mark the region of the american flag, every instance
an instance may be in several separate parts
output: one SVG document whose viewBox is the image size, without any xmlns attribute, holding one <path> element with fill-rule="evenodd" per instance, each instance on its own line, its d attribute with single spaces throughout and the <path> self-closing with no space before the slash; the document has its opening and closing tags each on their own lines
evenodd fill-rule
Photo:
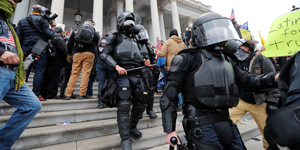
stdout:
<svg viewBox="0 0 300 150">
<path fill-rule="evenodd" d="M 15 47 L 15 42 L 12 34 L 10 30 L 7 31 L 9 32 L 5 35 L 0 36 L 0 42 L 5 43 L 3 44 L 8 44 Z"/>
<path fill-rule="evenodd" d="M 235 20 L 234 9 L 232 7 L 231 17 L 230 15 L 230 20 Z"/>
</svg>

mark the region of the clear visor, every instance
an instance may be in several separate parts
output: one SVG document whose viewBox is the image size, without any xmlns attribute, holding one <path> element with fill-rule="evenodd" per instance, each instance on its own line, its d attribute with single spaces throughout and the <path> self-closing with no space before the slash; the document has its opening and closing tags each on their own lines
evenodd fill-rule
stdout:
<svg viewBox="0 0 300 150">
<path fill-rule="evenodd" d="M 212 20 L 204 23 L 196 27 L 194 33 L 197 39 L 196 42 L 197 46 L 201 47 L 205 47 L 206 46 L 211 45 L 225 41 L 227 41 L 233 39 L 240 39 L 232 23 L 229 19 L 215 19 L 217 20 Z"/>
<path fill-rule="evenodd" d="M 141 30 L 138 35 L 138 39 L 141 40 L 149 40 L 149 36 L 148 35 L 147 30 Z"/>
<path fill-rule="evenodd" d="M 135 24 L 133 20 L 127 20 L 125 21 L 124 21 L 123 25 L 126 26 L 131 26 L 129 25 L 135 26 Z"/>
</svg>

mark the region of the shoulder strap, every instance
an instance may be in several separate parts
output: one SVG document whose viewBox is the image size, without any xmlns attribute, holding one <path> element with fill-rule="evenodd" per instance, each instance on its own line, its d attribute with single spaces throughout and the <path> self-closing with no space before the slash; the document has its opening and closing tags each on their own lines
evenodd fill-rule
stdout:
<svg viewBox="0 0 300 150">
<path fill-rule="evenodd" d="M 31 16 L 27 16 L 29 17 L 26 17 L 26 19 L 31 27 L 40 37 L 43 41 L 47 41 L 42 35 L 40 32 L 33 23 L 32 17 Z"/>
<path fill-rule="evenodd" d="M 255 57 L 254 55 L 253 59 L 251 59 L 249 66 L 249 72 L 251 73 L 253 69 L 254 62 L 256 62 L 256 65 L 258 63 L 260 67 L 262 67 L 263 57 L 262 55 L 256 55 L 255 53 Z"/>
</svg>

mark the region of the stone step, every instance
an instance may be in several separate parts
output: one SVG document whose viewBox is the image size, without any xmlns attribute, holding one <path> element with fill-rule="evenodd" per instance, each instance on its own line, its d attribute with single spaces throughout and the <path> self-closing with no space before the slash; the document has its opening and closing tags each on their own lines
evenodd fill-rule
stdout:
<svg viewBox="0 0 300 150">
<path fill-rule="evenodd" d="M 117 138 L 118 130 L 116 118 L 113 119 L 109 119 L 94 121 L 84 122 L 58 126 L 49 126 L 45 127 L 33 128 L 26 129 L 20 137 L 15 143 L 12 148 L 15 149 L 26 149 L 42 147 L 70 142 L 85 140 L 92 138 L 109 136 L 110 135 L 115 135 Z M 144 129 L 148 128 L 157 127 L 157 126 L 161 127 L 162 122 L 161 117 L 161 113 L 157 113 L 158 118 L 154 119 L 150 119 L 146 117 L 139 121 L 138 129 Z M 182 114 L 179 112 L 178 119 L 182 118 Z M 162 130 L 158 131 L 162 133 Z M 110 143 L 114 143 L 111 140 Z"/>
<path fill-rule="evenodd" d="M 116 118 L 117 116 L 117 108 L 107 108 L 101 109 L 95 108 L 91 108 L 89 109 L 69 110 L 62 111 L 46 112 L 42 112 L 38 113 L 28 126 L 28 128 L 38 127 L 51 126 L 67 121 L 71 123 L 71 124 L 76 123 L 91 121 L 103 120 L 108 119 Z M 12 115 L 9 115 L 5 116 L 1 116 L 0 119 L 0 126 L 4 125 L 8 120 L 11 116 Z M 153 109 L 156 113 L 160 112 L 159 104 L 155 102 Z M 144 112 L 144 117 L 147 118 L 146 112 Z"/>
<path fill-rule="evenodd" d="M 100 137 L 83 140 L 54 145 L 32 149 L 33 150 L 52 150 L 57 149 L 57 150 L 61 149 L 68 150 L 95 150 L 110 149 L 119 150 L 121 149 L 120 144 L 120 139 L 119 134 L 114 134 L 112 135 L 111 135 Z M 165 133 L 163 133 L 163 129 L 162 126 L 156 126 L 158 127 L 153 127 L 145 129 L 140 130 L 143 134 L 142 138 L 138 140 L 134 140 L 132 145 L 134 150 L 138 150 L 150 148 L 155 146 L 165 144 Z M 177 122 L 177 131 L 179 134 L 183 134 L 183 128 L 182 130 L 181 122 Z"/>
<path fill-rule="evenodd" d="M 246 147 L 248 148 L 248 150 L 263 150 L 262 141 L 262 137 L 258 128 L 254 120 L 251 116 L 251 115 L 246 114 L 246 118 L 249 119 L 247 123 L 246 121 L 246 124 L 242 124 L 238 123 L 237 125 L 243 141 L 244 142 Z M 258 141 L 260 146 L 259 149 L 255 148 L 257 149 L 250 149 L 249 148 L 253 147 L 252 145 L 250 146 L 251 143 L 246 143 L 252 138 L 253 138 L 256 137 L 260 139 L 260 141 Z M 169 149 L 169 145 L 164 143 L 165 144 L 159 145 L 153 147 L 146 150 L 164 150 Z M 173 149 L 177 149 L 176 147 Z"/>
<path fill-rule="evenodd" d="M 96 108 L 98 104 L 98 100 L 96 99 L 86 99 L 82 100 L 76 99 L 69 100 L 55 99 L 47 99 L 47 101 L 42 101 L 42 108 L 40 112 L 60 111 L 70 110 L 85 109 Z M 12 107 L 4 101 L 1 101 L 0 104 L 0 116 L 11 115 L 17 109 L 13 107 Z M 159 94 L 154 96 L 154 102 L 157 103 L 159 102 L 161 95 L 162 94 Z"/>
<path fill-rule="evenodd" d="M 96 108 L 98 104 L 98 103 L 97 99 L 87 99 L 83 100 L 73 99 L 71 100 L 52 100 L 42 101 L 42 108 L 40 112 L 40 113 L 45 112 L 52 112 L 59 111 L 72 110 L 83 109 Z M 17 109 L 13 107 L 4 102 L 0 102 L 0 114 L 3 115 L 10 115 Z"/>
</svg>

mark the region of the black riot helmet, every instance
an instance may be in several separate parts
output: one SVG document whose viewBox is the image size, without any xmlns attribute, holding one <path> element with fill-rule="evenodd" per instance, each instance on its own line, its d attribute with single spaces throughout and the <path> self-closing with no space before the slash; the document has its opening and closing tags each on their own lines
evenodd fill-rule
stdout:
<svg viewBox="0 0 300 150">
<path fill-rule="evenodd" d="M 219 43 L 225 43 L 229 40 L 239 39 L 239 37 L 232 23 L 229 19 L 224 17 L 217 13 L 213 12 L 209 12 L 202 15 L 197 19 L 195 21 L 192 28 L 192 44 L 193 46 L 204 47 L 212 45 Z"/>
<path fill-rule="evenodd" d="M 132 20 L 134 23 L 135 19 L 134 14 L 133 12 L 132 12 L 127 11 L 123 12 L 118 16 L 117 21 L 117 29 L 118 31 L 122 31 L 122 29 L 123 31 L 122 26 L 126 20 Z"/>
<path fill-rule="evenodd" d="M 149 39 L 149 37 L 147 31 L 143 25 L 138 24 L 138 25 L 135 26 L 140 30 L 140 31 L 138 35 L 137 34 L 137 39 L 140 41 L 148 41 Z"/>
</svg>

